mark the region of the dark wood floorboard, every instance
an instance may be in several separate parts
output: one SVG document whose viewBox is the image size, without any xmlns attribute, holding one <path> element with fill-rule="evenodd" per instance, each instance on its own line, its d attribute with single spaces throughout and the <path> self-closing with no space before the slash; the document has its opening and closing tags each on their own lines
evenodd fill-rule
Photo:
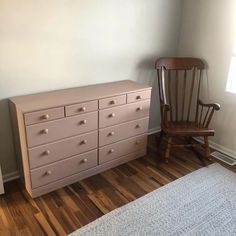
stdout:
<svg viewBox="0 0 236 236">
<path fill-rule="evenodd" d="M 162 148 L 156 148 L 155 140 L 152 135 L 149 139 L 150 152 L 147 156 L 130 162 L 104 172 L 35 199 L 30 198 L 17 180 L 5 184 L 6 195 L 0 196 L 0 235 L 65 235 L 91 222 L 105 214 L 144 195 L 189 173 L 202 167 L 202 163 L 191 150 L 185 149 L 176 149 L 171 153 L 172 159 L 168 165 L 161 158 Z M 230 167 L 222 163 L 220 164 L 236 172 L 236 167 Z M 206 165 L 210 165 L 214 161 L 205 161 Z"/>
</svg>

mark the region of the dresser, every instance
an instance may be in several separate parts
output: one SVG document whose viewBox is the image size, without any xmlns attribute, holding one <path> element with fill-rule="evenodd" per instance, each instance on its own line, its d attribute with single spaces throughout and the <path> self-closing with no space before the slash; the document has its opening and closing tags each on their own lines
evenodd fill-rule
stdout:
<svg viewBox="0 0 236 236">
<path fill-rule="evenodd" d="M 142 156 L 146 155 L 151 88 L 133 81 L 126 80 L 121 81 L 60 90 L 10 98 L 9 102 L 15 141 L 15 147 L 26 190 L 32 197 L 36 197 L 95 174 Z"/>
</svg>

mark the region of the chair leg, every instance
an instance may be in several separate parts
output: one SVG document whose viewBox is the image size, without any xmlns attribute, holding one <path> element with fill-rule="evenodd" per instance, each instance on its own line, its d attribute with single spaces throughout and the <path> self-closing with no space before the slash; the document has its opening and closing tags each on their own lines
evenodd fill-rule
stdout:
<svg viewBox="0 0 236 236">
<path fill-rule="evenodd" d="M 170 153 L 172 138 L 171 137 L 167 137 L 167 144 L 165 152 L 165 162 L 168 163 L 170 159 Z"/>
<path fill-rule="evenodd" d="M 208 136 L 204 136 L 204 140 L 205 146 L 204 144 L 205 148 L 205 157 L 209 160 L 211 160 L 210 151 L 209 143 L 208 138 Z"/>
<path fill-rule="evenodd" d="M 164 136 L 164 133 L 162 129 L 159 136 L 158 145 L 159 148 L 160 146 Z"/>
<path fill-rule="evenodd" d="M 203 166 L 206 166 L 205 159 L 202 155 L 203 154 L 201 154 L 193 147 L 188 148 L 195 154 L 200 161 Z M 193 144 L 194 142 L 196 142 L 194 143 L 198 142 L 191 137 L 188 137 L 187 139 L 187 143 L 189 144 Z"/>
</svg>

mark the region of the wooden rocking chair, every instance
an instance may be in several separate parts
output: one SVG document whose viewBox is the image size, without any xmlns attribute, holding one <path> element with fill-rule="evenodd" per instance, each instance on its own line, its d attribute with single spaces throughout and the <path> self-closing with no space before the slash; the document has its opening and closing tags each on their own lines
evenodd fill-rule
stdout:
<svg viewBox="0 0 236 236">
<path fill-rule="evenodd" d="M 170 158 L 170 149 L 173 147 L 193 147 L 200 145 L 204 148 L 205 157 L 210 159 L 210 150 L 209 148 L 208 137 L 214 135 L 214 130 L 209 128 L 209 125 L 213 116 L 214 112 L 220 109 L 220 105 L 216 103 L 212 104 L 205 104 L 199 99 L 200 89 L 200 85 L 202 78 L 202 72 L 205 67 L 202 60 L 195 58 L 161 58 L 156 61 L 155 67 L 157 71 L 159 90 L 161 118 L 161 126 L 160 143 L 164 136 L 166 140 L 165 154 L 164 154 L 166 162 L 168 162 Z M 188 141 L 187 144 L 177 144 L 172 142 L 173 137 L 183 137 Z M 203 135 L 204 139 L 204 144 L 193 142 L 192 137 L 198 137 Z"/>
</svg>

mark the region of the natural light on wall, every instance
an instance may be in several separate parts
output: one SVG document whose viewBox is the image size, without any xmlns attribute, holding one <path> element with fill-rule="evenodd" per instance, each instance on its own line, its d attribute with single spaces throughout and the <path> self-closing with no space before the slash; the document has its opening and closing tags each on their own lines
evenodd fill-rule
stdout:
<svg viewBox="0 0 236 236">
<path fill-rule="evenodd" d="M 226 89 L 226 91 L 234 93 L 236 93 L 236 44 L 235 42 L 234 47 L 231 60 L 229 71 L 227 84 Z"/>
</svg>

